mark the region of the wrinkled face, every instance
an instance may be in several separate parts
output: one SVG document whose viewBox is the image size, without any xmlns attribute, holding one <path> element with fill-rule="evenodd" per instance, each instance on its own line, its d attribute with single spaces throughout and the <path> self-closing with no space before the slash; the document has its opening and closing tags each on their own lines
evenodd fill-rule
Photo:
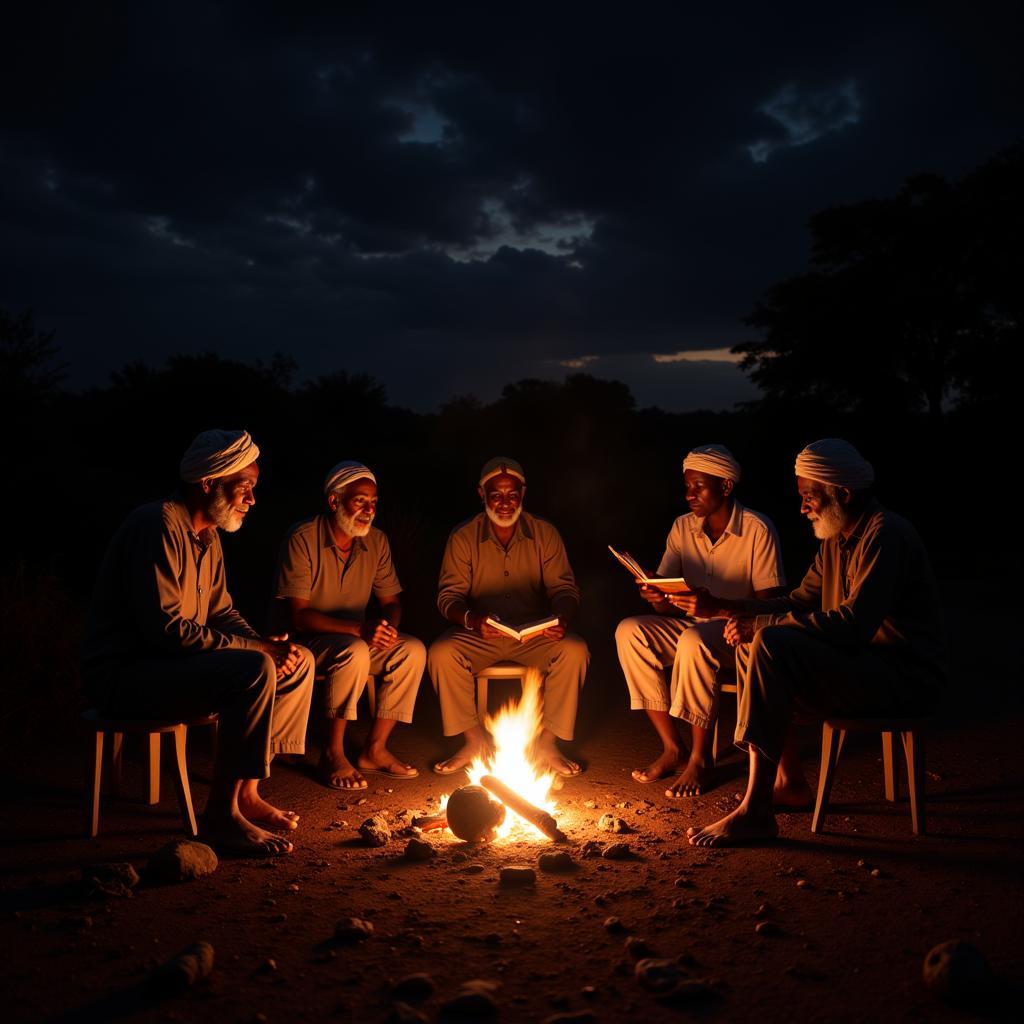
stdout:
<svg viewBox="0 0 1024 1024">
<path fill-rule="evenodd" d="M 733 487 L 733 481 L 708 474 L 699 470 L 688 469 L 684 471 L 685 493 L 686 501 L 691 511 L 701 518 L 706 518 L 719 510 L 726 502 Z"/>
<path fill-rule="evenodd" d="M 362 537 L 368 533 L 375 518 L 378 501 L 377 487 L 374 482 L 364 478 L 351 483 L 341 490 L 329 496 L 328 503 L 333 513 L 336 526 L 349 537 Z"/>
<path fill-rule="evenodd" d="M 227 532 L 235 532 L 240 529 L 250 506 L 255 504 L 254 491 L 259 475 L 259 465 L 254 462 L 238 472 L 225 477 L 217 478 L 201 482 L 208 497 L 206 512 L 208 518 L 214 522 L 218 528 Z"/>
<path fill-rule="evenodd" d="M 846 509 L 840 498 L 839 489 L 807 478 L 797 477 L 798 490 L 801 500 L 801 512 L 810 521 L 816 538 L 824 540 L 837 536 L 846 525 Z"/>
<path fill-rule="evenodd" d="M 489 479 L 478 491 L 483 501 L 486 514 L 495 525 L 502 527 L 512 527 L 518 520 L 522 511 L 522 504 L 525 493 L 525 484 L 517 477 L 507 474 L 499 474 Z"/>
</svg>

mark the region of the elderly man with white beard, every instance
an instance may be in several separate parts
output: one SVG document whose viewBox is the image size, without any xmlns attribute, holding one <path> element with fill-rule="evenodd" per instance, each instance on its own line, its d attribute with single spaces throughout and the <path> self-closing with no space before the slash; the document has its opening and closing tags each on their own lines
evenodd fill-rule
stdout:
<svg viewBox="0 0 1024 1024">
<path fill-rule="evenodd" d="M 268 777 L 273 754 L 302 754 L 313 682 L 313 660 L 309 651 L 288 642 L 287 636 L 261 637 L 235 608 L 228 592 L 219 531 L 237 532 L 255 503 L 259 450 L 246 431 L 209 430 L 198 435 L 179 463 L 180 489 L 168 499 L 137 508 L 114 535 L 100 568 L 85 630 L 83 682 L 87 694 L 105 715 L 128 718 L 181 720 L 219 712 L 219 739 L 212 787 L 199 826 L 200 837 L 223 853 L 261 856 L 291 852 L 292 844 L 272 831 L 296 829 L 299 815 L 270 805 L 258 792 L 258 782 Z"/>
<path fill-rule="evenodd" d="M 749 781 L 743 800 L 730 815 L 701 829 L 688 829 L 689 842 L 703 847 L 767 841 L 777 835 L 774 806 L 811 796 L 789 735 L 791 716 L 797 708 L 818 717 L 873 717 L 923 715 L 937 702 L 945 682 L 945 657 L 939 596 L 925 548 L 910 522 L 883 507 L 872 495 L 874 469 L 850 443 L 839 439 L 825 439 L 807 446 L 796 458 L 795 469 L 802 510 L 822 545 L 800 585 L 786 597 L 748 603 L 746 614 L 728 620 L 725 637 L 736 646 L 739 687 L 736 744 L 749 753 Z"/>
<path fill-rule="evenodd" d="M 396 722 L 411 722 L 426 655 L 422 641 L 398 631 L 402 615 L 399 583 L 386 534 L 372 526 L 378 503 L 376 476 L 363 464 L 345 460 L 329 470 L 324 483 L 326 511 L 291 528 L 282 550 L 276 593 L 287 605 L 292 628 L 314 652 L 318 671 L 325 677 L 323 712 L 327 732 L 320 765 L 321 780 L 336 789 L 366 789 L 366 773 L 377 773 L 399 779 L 416 778 L 418 769 L 397 759 L 387 746 Z M 357 704 L 370 673 L 380 677 L 375 718 L 367 740 L 354 766 L 345 756 L 344 741 L 347 722 L 357 718 Z M 369 619 L 366 614 L 371 596 L 376 598 L 381 615 Z"/>
<path fill-rule="evenodd" d="M 456 754 L 434 766 L 434 771 L 445 776 L 463 769 L 486 749 L 488 740 L 475 705 L 475 673 L 499 661 L 507 660 L 545 672 L 543 725 L 537 741 L 537 757 L 550 770 L 563 776 L 576 775 L 581 767 L 561 754 L 555 740 L 573 738 L 578 701 L 590 656 L 585 641 L 566 630 L 568 622 L 577 609 L 580 596 L 562 539 L 552 523 L 522 510 L 526 487 L 524 470 L 515 460 L 496 456 L 481 469 L 477 489 L 484 510 L 454 529 L 448 540 L 439 577 L 438 610 L 454 625 L 429 648 L 429 671 L 439 698 L 445 736 L 463 735 L 463 746 Z M 526 639 L 510 638 L 488 622 L 496 619 L 513 627 L 550 618 L 558 621 Z"/>
</svg>

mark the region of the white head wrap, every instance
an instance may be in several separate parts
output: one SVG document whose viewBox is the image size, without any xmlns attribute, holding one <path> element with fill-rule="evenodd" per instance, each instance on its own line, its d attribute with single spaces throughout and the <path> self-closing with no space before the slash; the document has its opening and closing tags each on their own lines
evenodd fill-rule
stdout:
<svg viewBox="0 0 1024 1024">
<path fill-rule="evenodd" d="M 517 461 L 504 457 L 499 456 L 488 460 L 481 469 L 478 484 L 482 487 L 490 479 L 498 475 L 507 474 L 517 478 L 525 484 L 525 475 L 521 466 Z"/>
<path fill-rule="evenodd" d="M 738 482 L 741 475 L 741 467 L 732 454 L 727 448 L 721 445 L 713 444 L 693 448 L 683 460 L 683 471 L 692 470 L 704 472 L 717 477 Z"/>
<path fill-rule="evenodd" d="M 182 457 L 179 467 L 180 478 L 186 482 L 195 483 L 205 479 L 227 476 L 244 468 L 258 459 L 260 451 L 247 431 L 229 431 L 214 429 L 198 434 Z"/>
<path fill-rule="evenodd" d="M 818 440 L 804 448 L 795 459 L 795 472 L 797 476 L 836 486 L 845 487 L 851 490 L 863 490 L 874 482 L 874 471 L 872 465 L 862 457 L 855 447 L 845 440 L 834 438 Z"/>
<path fill-rule="evenodd" d="M 342 461 L 335 465 L 327 474 L 324 481 L 324 494 L 329 495 L 355 480 L 368 479 L 376 484 L 376 476 L 364 465 L 354 461 Z"/>
</svg>

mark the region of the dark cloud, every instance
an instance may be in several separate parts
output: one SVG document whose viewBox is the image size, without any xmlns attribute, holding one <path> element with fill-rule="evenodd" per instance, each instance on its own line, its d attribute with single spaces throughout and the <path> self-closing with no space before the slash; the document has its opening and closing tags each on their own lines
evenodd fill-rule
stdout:
<svg viewBox="0 0 1024 1024">
<path fill-rule="evenodd" d="M 955 176 L 986 159 L 1020 134 L 1019 12 L 1009 4 L 934 8 L 925 14 L 860 6 L 840 15 L 813 5 L 695 13 L 685 5 L 643 5 L 602 14 L 572 5 L 400 15 L 393 9 L 227 4 L 38 6 L 9 32 L 15 54 L 0 73 L 0 306 L 35 309 L 41 327 L 55 328 L 76 382 L 93 382 L 129 359 L 211 349 L 242 358 L 289 351 L 308 375 L 340 369 L 376 374 L 396 399 L 425 407 L 461 390 L 489 395 L 508 380 L 562 372 L 560 363 L 590 357 L 587 371 L 618 376 L 636 387 L 639 399 L 677 408 L 748 398 L 751 393 L 730 363 L 654 363 L 652 354 L 729 346 L 745 335 L 739 319 L 768 285 L 805 265 L 807 217 L 818 208 L 894 191 L 906 176 L 926 169 Z"/>
</svg>

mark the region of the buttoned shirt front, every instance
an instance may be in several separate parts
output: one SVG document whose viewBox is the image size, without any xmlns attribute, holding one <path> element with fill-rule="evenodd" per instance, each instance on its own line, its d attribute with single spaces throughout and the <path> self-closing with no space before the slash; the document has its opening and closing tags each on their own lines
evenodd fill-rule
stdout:
<svg viewBox="0 0 1024 1024">
<path fill-rule="evenodd" d="M 322 514 L 292 526 L 282 548 L 276 590 L 277 597 L 307 599 L 314 610 L 352 621 L 363 621 L 371 594 L 382 603 L 400 593 L 402 589 L 393 564 L 389 543 L 384 533 L 372 526 L 365 537 L 354 537 L 347 558 L 337 546 L 329 515 Z"/>
<path fill-rule="evenodd" d="M 756 592 L 784 586 L 785 580 L 779 541 L 774 526 L 767 517 L 746 508 L 734 500 L 732 513 L 725 530 L 716 541 L 712 541 L 704 529 L 705 519 L 690 512 L 676 519 L 667 537 L 665 551 L 656 573 L 662 577 L 684 577 L 691 587 L 707 589 L 713 596 L 729 600 L 743 600 L 752 598 Z"/>
<path fill-rule="evenodd" d="M 448 538 L 439 578 L 438 608 L 444 616 L 453 605 L 463 602 L 473 611 L 498 615 L 509 624 L 519 624 L 546 616 L 551 612 L 553 602 L 578 604 L 580 595 L 562 539 L 554 525 L 523 511 L 507 548 L 496 539 L 487 516 L 483 512 L 456 528 Z"/>
</svg>

